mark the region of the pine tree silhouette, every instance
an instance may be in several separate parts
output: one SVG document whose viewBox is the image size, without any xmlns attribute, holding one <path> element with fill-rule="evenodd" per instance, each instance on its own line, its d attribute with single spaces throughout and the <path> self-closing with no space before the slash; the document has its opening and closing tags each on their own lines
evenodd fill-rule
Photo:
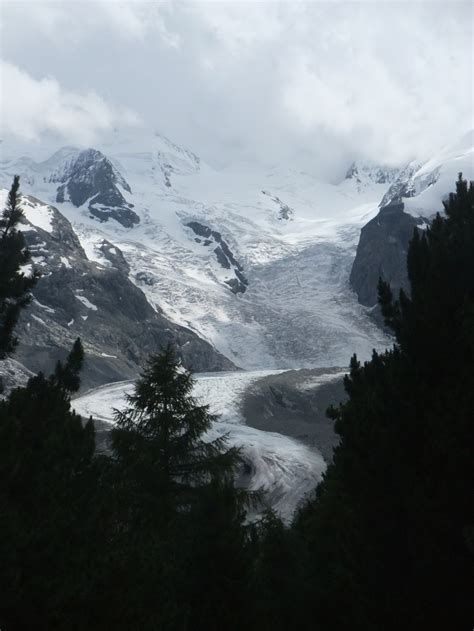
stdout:
<svg viewBox="0 0 474 631">
<path fill-rule="evenodd" d="M 234 470 L 241 460 L 236 448 L 226 448 L 226 436 L 210 439 L 208 433 L 215 419 L 206 405 L 199 404 L 192 396 L 193 378 L 180 364 L 171 345 L 160 354 L 152 357 L 127 400 L 128 406 L 122 411 L 116 411 L 116 425 L 112 432 L 112 451 L 116 469 L 114 484 L 118 509 L 114 548 L 119 551 L 127 578 L 127 593 L 117 605 L 121 619 L 142 629 L 239 629 L 244 615 L 243 600 L 247 592 L 249 560 L 246 553 L 243 504 L 247 495 L 233 486 Z"/>
<path fill-rule="evenodd" d="M 18 343 L 17 339 L 14 335 L 14 331 L 21 309 L 27 305 L 31 298 L 31 291 L 40 276 L 36 270 L 29 277 L 20 269 L 30 261 L 30 254 L 26 246 L 22 232 L 17 229 L 23 215 L 20 205 L 19 182 L 19 176 L 15 176 L 7 198 L 7 202 L 0 221 L 0 360 L 5 358 L 13 352 Z"/>
<path fill-rule="evenodd" d="M 460 177 L 445 206 L 445 217 L 438 214 L 426 232 L 415 231 L 407 256 L 410 295 L 401 291 L 396 301 L 384 280 L 379 281 L 379 299 L 386 322 L 395 332 L 394 349 L 374 356 L 362 366 L 353 356 L 345 385 L 349 401 L 329 411 L 341 440 L 315 498 L 298 516 L 297 529 L 307 546 L 307 604 L 322 627 L 347 629 L 468 628 L 474 618 L 472 595 L 474 591 L 473 560 L 474 504 L 471 499 L 474 468 L 474 188 Z"/>
<path fill-rule="evenodd" d="M 136 383 L 134 393 L 127 396 L 128 407 L 124 410 L 115 412 L 116 425 L 112 431 L 112 448 L 117 461 L 132 476 L 146 474 L 150 485 L 149 489 L 160 501 L 162 516 L 168 511 L 173 512 L 184 510 L 198 493 L 200 488 L 215 480 L 225 480 L 232 477 L 233 471 L 239 460 L 239 454 L 235 448 L 225 449 L 226 437 L 220 437 L 213 440 L 205 440 L 205 435 L 215 419 L 207 405 L 199 405 L 192 396 L 193 380 L 191 374 L 183 368 L 171 344 L 160 354 L 150 360 L 146 369 Z"/>
</svg>

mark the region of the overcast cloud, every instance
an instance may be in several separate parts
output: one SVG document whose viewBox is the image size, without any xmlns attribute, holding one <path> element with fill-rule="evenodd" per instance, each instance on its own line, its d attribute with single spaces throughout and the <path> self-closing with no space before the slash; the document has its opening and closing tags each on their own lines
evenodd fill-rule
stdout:
<svg viewBox="0 0 474 631">
<path fill-rule="evenodd" d="M 46 133 L 55 133 L 67 142 L 90 144 L 113 127 L 150 127 L 189 147 L 213 164 L 226 164 L 237 160 L 290 161 L 298 166 L 331 171 L 359 156 L 380 162 L 398 164 L 416 157 L 424 157 L 473 126 L 473 4 L 457 2 L 284 2 L 143 3 L 137 2 L 16 2 L 1 3 L 2 18 L 1 39 L 2 135 L 15 134 L 37 141 Z"/>
</svg>

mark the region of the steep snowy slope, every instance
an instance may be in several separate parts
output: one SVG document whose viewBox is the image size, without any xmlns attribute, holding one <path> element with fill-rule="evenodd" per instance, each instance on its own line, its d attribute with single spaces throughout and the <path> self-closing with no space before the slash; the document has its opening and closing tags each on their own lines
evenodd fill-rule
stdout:
<svg viewBox="0 0 474 631">
<path fill-rule="evenodd" d="M 413 194 L 404 199 L 405 211 L 415 217 L 431 218 L 437 212 L 442 212 L 442 201 L 447 198 L 448 194 L 455 190 L 455 183 L 458 178 L 458 174 L 462 173 L 464 178 L 470 180 L 474 179 L 474 129 L 446 147 L 427 162 L 414 174 L 412 186 Z"/>
<path fill-rule="evenodd" d="M 216 172 L 196 156 L 158 135 L 125 137 L 117 133 L 110 141 L 91 150 L 63 148 L 45 161 L 8 157 L 9 148 L 5 145 L 1 167 L 1 183 L 7 187 L 13 173 L 21 173 L 23 191 L 57 204 L 59 209 L 72 223 L 88 258 L 99 263 L 105 259 L 100 247 L 104 239 L 121 250 L 130 269 L 129 277 L 172 321 L 191 328 L 239 366 L 249 369 L 333 365 L 345 365 L 352 351 L 366 358 L 374 346 L 384 346 L 385 338 L 366 315 L 349 288 L 348 278 L 361 226 L 376 214 L 377 205 L 397 173 L 390 169 L 356 167 L 339 185 L 320 182 L 310 174 L 282 167 L 267 171 L 247 163 Z"/>
<path fill-rule="evenodd" d="M 102 258 L 98 262 L 88 259 L 70 223 L 55 207 L 44 204 L 32 196 L 22 196 L 24 222 L 19 226 L 33 258 L 23 271 L 28 275 L 33 264 L 42 275 L 33 291 L 33 299 L 27 309 L 22 312 L 17 331 L 20 341 L 14 357 L 34 372 L 52 370 L 57 360 L 65 357 L 77 337 L 81 336 L 86 352 L 86 365 L 81 379 L 84 388 L 120 379 L 135 377 L 150 353 L 155 352 L 170 342 L 174 344 L 185 365 L 196 370 L 228 370 L 234 368 L 233 364 L 193 332 L 170 321 L 157 309 L 153 309 L 142 292 L 129 278 L 129 268 L 120 250 L 104 238 L 97 246 Z M 3 206 L 6 190 L 0 190 L 0 205 Z"/>
<path fill-rule="evenodd" d="M 423 165 L 412 163 L 402 170 L 381 201 L 379 213 L 363 227 L 350 277 L 351 283 L 356 292 L 361 303 L 370 307 L 375 306 L 377 299 L 377 283 L 380 276 L 389 281 L 396 295 L 401 287 L 408 291 L 408 279 L 406 265 L 408 245 L 416 226 L 423 231 L 437 212 L 443 213 L 443 202 L 453 190 L 460 171 L 466 179 L 474 180 L 474 132 L 472 131 L 445 148 Z"/>
<path fill-rule="evenodd" d="M 431 218 L 437 212 L 442 212 L 442 202 L 454 188 L 458 176 L 461 172 L 464 178 L 470 179 L 474 178 L 474 130 L 471 130 L 441 150 L 429 160 L 421 164 L 415 161 L 409 164 L 406 168 L 401 170 L 380 203 L 380 208 L 395 202 L 403 202 L 405 212 L 415 217 Z"/>
</svg>

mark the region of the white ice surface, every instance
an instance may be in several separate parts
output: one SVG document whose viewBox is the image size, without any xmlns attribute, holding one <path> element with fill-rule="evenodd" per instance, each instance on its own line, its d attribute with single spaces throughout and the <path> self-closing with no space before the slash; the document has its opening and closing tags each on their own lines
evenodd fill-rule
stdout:
<svg viewBox="0 0 474 631">
<path fill-rule="evenodd" d="M 474 129 L 461 138 L 446 147 L 418 170 L 414 176 L 415 192 L 421 191 L 413 197 L 404 199 L 406 212 L 416 217 L 420 216 L 429 218 L 438 212 L 443 212 L 442 200 L 447 199 L 449 192 L 454 191 L 459 172 L 463 174 L 463 179 L 474 180 Z M 425 188 L 426 183 L 431 181 L 435 173 L 436 181 Z"/>
<path fill-rule="evenodd" d="M 315 487 L 320 480 L 326 466 L 324 459 L 318 452 L 293 439 L 280 434 L 262 431 L 246 426 L 239 410 L 239 403 L 244 390 L 254 381 L 276 371 L 257 371 L 251 372 L 208 373 L 195 375 L 196 381 L 193 394 L 199 401 L 210 405 L 210 412 L 220 415 L 209 434 L 209 439 L 227 434 L 229 446 L 234 445 L 241 448 L 243 457 L 252 466 L 249 488 L 253 490 L 262 489 L 267 492 L 269 502 L 285 521 L 290 520 L 297 506 Z M 124 394 L 132 392 L 133 382 L 125 381 L 97 388 L 75 399 L 72 404 L 75 410 L 86 418 L 90 416 L 106 422 L 113 423 L 113 409 L 124 407 Z"/>
<path fill-rule="evenodd" d="M 128 137 L 118 134 L 107 145 L 96 147 L 106 154 L 130 185 L 132 193 L 120 190 L 142 221 L 132 229 L 125 229 L 113 220 L 100 223 L 90 216 L 87 205 L 77 209 L 68 201 L 57 206 L 71 222 L 89 259 L 104 267 L 111 265 L 99 248 L 105 239 L 121 249 L 130 268 L 130 277 L 144 292 L 150 303 L 175 322 L 193 330 L 239 366 L 248 370 L 308 367 L 347 364 L 349 354 L 355 352 L 363 359 L 369 357 L 373 347 L 382 348 L 387 344 L 386 338 L 368 317 L 349 287 L 348 279 L 361 227 L 376 214 L 378 203 L 389 185 L 374 182 L 364 173 L 359 180 L 345 180 L 337 184 L 320 181 L 310 173 L 297 170 L 290 165 L 267 169 L 251 164 L 239 164 L 220 170 L 213 169 L 190 152 L 177 146 L 162 136 Z M 72 148 L 64 148 L 44 162 L 38 163 L 28 158 L 3 162 L 1 173 L 5 185 L 12 172 L 23 169 L 22 190 L 54 204 L 57 183 L 51 182 L 51 173 L 60 172 L 75 153 Z M 184 224 L 197 221 L 221 233 L 250 282 L 245 294 L 234 295 L 224 282 L 234 278 L 234 272 L 221 267 L 214 252 L 215 243 L 209 247 L 195 241 L 196 235 Z M 278 199 L 293 210 L 291 221 L 281 220 Z"/>
</svg>

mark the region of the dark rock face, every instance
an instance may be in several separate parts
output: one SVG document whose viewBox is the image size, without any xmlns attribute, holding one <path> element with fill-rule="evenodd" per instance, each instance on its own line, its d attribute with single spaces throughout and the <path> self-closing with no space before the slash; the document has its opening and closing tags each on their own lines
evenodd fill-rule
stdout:
<svg viewBox="0 0 474 631">
<path fill-rule="evenodd" d="M 230 288 L 234 294 L 245 292 L 248 286 L 248 281 L 243 272 L 243 267 L 235 258 L 231 250 L 226 242 L 222 237 L 220 232 L 213 230 L 209 227 L 196 221 L 192 221 L 185 224 L 197 235 L 196 241 L 201 243 L 205 248 L 212 244 L 216 245 L 214 252 L 219 263 L 224 269 L 233 270 L 235 277 L 228 280 L 224 281 Z"/>
<path fill-rule="evenodd" d="M 135 278 L 138 282 L 143 283 L 148 286 L 154 286 L 156 282 L 155 280 L 155 276 L 146 272 L 138 272 L 135 276 Z"/>
<path fill-rule="evenodd" d="M 353 162 L 346 172 L 345 179 L 350 179 L 357 178 L 358 176 L 358 170 L 357 166 L 355 162 Z"/>
<path fill-rule="evenodd" d="M 152 307 L 141 290 L 128 279 L 129 267 L 118 247 L 105 240 L 98 247 L 104 258 L 104 265 L 89 260 L 70 224 L 55 207 L 50 207 L 52 231 L 48 232 L 32 225 L 24 233 L 36 267 L 41 271 L 42 277 L 35 288 L 33 302 L 23 313 L 18 332 L 20 343 L 15 359 L 34 372 L 51 370 L 58 359 L 64 359 L 76 338 L 81 336 L 86 352 L 86 365 L 83 375 L 83 387 L 87 388 L 112 381 L 135 378 L 148 356 L 169 343 L 174 344 L 186 367 L 199 371 L 233 370 L 235 366 L 206 342 L 189 330 L 173 323 Z M 41 203 L 31 197 L 26 201 L 32 205 Z"/>
<path fill-rule="evenodd" d="M 81 206 L 89 200 L 88 207 L 90 214 L 103 222 L 113 218 L 126 228 L 131 228 L 140 221 L 138 215 L 132 210 L 133 204 L 128 203 L 118 187 L 130 193 L 131 189 L 129 185 L 109 160 L 101 152 L 91 149 L 80 152 L 76 159 L 67 165 L 63 172 L 51 174 L 50 182 L 61 182 L 57 190 L 56 202 L 61 203 L 68 200 L 77 207 Z"/>
<path fill-rule="evenodd" d="M 130 271 L 130 267 L 128 263 L 123 255 L 122 251 L 106 239 L 103 239 L 98 249 L 102 254 L 105 260 L 107 260 L 111 266 L 117 269 L 123 273 L 123 274 L 128 275 Z"/>
<path fill-rule="evenodd" d="M 168 164 L 162 164 L 161 166 L 161 170 L 163 174 L 164 180 L 166 187 L 170 188 L 172 187 L 171 180 L 171 175 L 173 171 L 172 165 Z"/>
<path fill-rule="evenodd" d="M 266 195 L 279 206 L 278 220 L 283 220 L 288 221 L 293 220 L 294 210 L 285 203 L 277 196 L 273 196 L 268 192 L 262 189 L 262 194 Z"/>
<path fill-rule="evenodd" d="M 396 296 L 401 288 L 408 290 L 408 281 L 406 263 L 408 245 L 413 235 L 415 227 L 423 223 L 422 218 L 418 219 L 404 212 L 404 203 L 396 202 L 381 208 L 377 216 L 362 228 L 356 255 L 352 268 L 350 278 L 351 285 L 356 292 L 360 303 L 369 307 L 377 305 L 377 284 L 380 277 L 389 282 Z"/>
<path fill-rule="evenodd" d="M 400 289 L 409 290 L 406 262 L 409 241 L 412 239 L 414 228 L 428 224 L 431 218 L 415 217 L 404 212 L 404 199 L 415 197 L 437 182 L 441 169 L 438 167 L 428 172 L 419 173 L 420 164 L 413 162 L 402 169 L 381 200 L 379 214 L 362 229 L 356 255 L 351 272 L 350 281 L 359 298 L 359 302 L 370 307 L 377 305 L 377 283 L 380 276 L 391 285 L 393 293 L 397 296 Z M 382 318 L 377 308 L 373 313 L 377 320 Z"/>
<path fill-rule="evenodd" d="M 196 221 L 192 221 L 185 224 L 192 229 L 195 234 L 201 237 L 209 238 L 212 234 L 212 230 L 209 227 L 202 224 Z"/>
</svg>

